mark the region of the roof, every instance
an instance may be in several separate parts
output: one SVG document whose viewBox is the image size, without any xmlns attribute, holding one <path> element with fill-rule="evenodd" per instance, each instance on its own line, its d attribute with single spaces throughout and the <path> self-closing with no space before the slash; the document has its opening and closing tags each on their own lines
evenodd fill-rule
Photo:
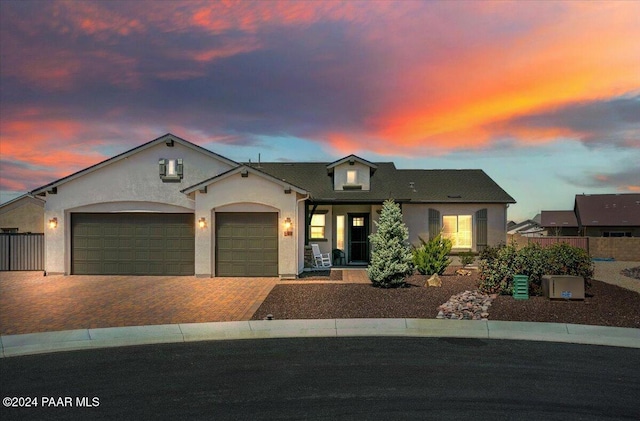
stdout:
<svg viewBox="0 0 640 421">
<path fill-rule="evenodd" d="M 514 199 L 509 195 L 483 171 L 478 169 L 468 170 L 413 170 L 397 169 L 392 162 L 368 163 L 377 167 L 376 173 L 370 177 L 370 191 L 338 191 L 334 190 L 332 176 L 327 174 L 327 163 L 315 162 L 262 163 L 253 165 L 254 167 L 281 180 L 288 182 L 310 192 L 312 202 L 381 202 L 392 197 L 396 202 L 429 203 L 453 202 L 466 203 L 515 203 Z"/>
<path fill-rule="evenodd" d="M 545 228 L 556 227 L 578 227 L 578 222 L 574 211 L 559 211 L 556 210 L 552 211 L 541 211 L 541 221 L 540 225 Z"/>
<path fill-rule="evenodd" d="M 508 224 L 507 229 L 507 234 L 526 233 L 532 233 L 539 232 L 543 230 L 539 224 L 535 221 L 530 219 L 517 223 L 512 223 L 512 225 Z"/>
<path fill-rule="evenodd" d="M 369 167 L 372 175 L 378 167 L 373 163 L 355 155 L 352 154 L 348 156 L 328 164 L 326 166 L 328 173 L 332 173 L 335 167 L 344 163 L 353 163 L 358 162 Z"/>
<path fill-rule="evenodd" d="M 629 194 L 614 194 L 576 195 L 575 200 L 575 212 L 579 217 L 582 226 L 640 226 L 640 194 L 634 193 Z"/>
<path fill-rule="evenodd" d="M 24 205 L 28 203 L 33 203 L 40 206 L 44 207 L 44 200 L 40 198 L 34 196 L 29 193 L 24 194 L 19 196 L 11 200 L 4 203 L 0 204 L 0 211 L 8 211 Z"/>
<path fill-rule="evenodd" d="M 35 189 L 29 194 L 41 194 L 56 187 L 79 177 L 83 175 L 97 170 L 105 166 L 126 158 L 136 153 L 154 146 L 159 143 L 173 144 L 175 142 L 215 158 L 232 166 L 238 166 L 238 163 L 174 135 L 170 133 L 166 134 L 146 143 L 115 156 L 89 167 L 67 176 L 41 187 Z"/>
<path fill-rule="evenodd" d="M 306 191 L 291 183 L 277 178 L 269 174 L 247 165 L 241 165 L 231 169 L 194 185 L 181 190 L 182 193 L 189 194 L 201 189 L 209 185 L 229 177 L 238 173 L 242 173 L 246 176 L 250 173 L 264 178 L 281 185 L 286 189 L 290 189 L 302 194 L 307 194 Z"/>
</svg>

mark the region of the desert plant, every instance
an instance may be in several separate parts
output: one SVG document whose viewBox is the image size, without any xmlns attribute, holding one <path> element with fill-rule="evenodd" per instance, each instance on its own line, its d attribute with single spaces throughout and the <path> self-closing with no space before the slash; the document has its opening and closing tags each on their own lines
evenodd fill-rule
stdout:
<svg viewBox="0 0 640 421">
<path fill-rule="evenodd" d="M 460 252 L 458 255 L 463 266 L 466 266 L 472 264 L 475 260 L 475 254 L 471 251 L 467 251 L 465 252 Z"/>
<path fill-rule="evenodd" d="M 413 262 L 418 272 L 424 275 L 443 274 L 446 269 L 451 262 L 448 256 L 452 247 L 452 241 L 439 235 L 438 235 L 426 242 L 420 238 L 421 245 L 413 250 Z"/>
<path fill-rule="evenodd" d="M 479 289 L 486 293 L 497 293 L 508 294 L 512 292 L 513 275 L 516 274 L 514 267 L 516 263 L 516 257 L 518 252 L 515 243 L 494 248 L 490 254 L 480 261 L 480 272 Z"/>
<path fill-rule="evenodd" d="M 377 228 L 376 232 L 370 235 L 369 239 L 372 247 L 371 261 L 367 269 L 367 274 L 373 285 L 377 287 L 386 288 L 404 286 L 405 278 L 413 273 L 412 254 L 408 239 L 408 229 L 402 219 L 402 214 L 399 206 L 392 200 L 386 200 L 383 205 L 379 220 L 376 224 Z"/>
<path fill-rule="evenodd" d="M 590 286 L 590 280 L 593 276 L 594 272 L 594 264 L 587 252 L 580 248 L 572 246 L 566 243 L 556 243 L 548 248 L 549 270 L 552 274 L 579 276 L 585 278 L 585 286 Z"/>
<path fill-rule="evenodd" d="M 481 251 L 480 252 L 478 257 L 481 261 L 483 260 L 488 261 L 497 258 L 499 250 L 507 246 L 506 245 L 505 243 L 500 243 L 499 245 L 495 246 L 487 246 Z"/>
</svg>

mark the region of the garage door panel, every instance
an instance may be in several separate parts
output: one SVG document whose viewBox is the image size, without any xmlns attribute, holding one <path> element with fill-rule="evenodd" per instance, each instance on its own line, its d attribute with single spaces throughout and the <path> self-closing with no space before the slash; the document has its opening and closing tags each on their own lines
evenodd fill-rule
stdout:
<svg viewBox="0 0 640 421">
<path fill-rule="evenodd" d="M 121 214 L 72 214 L 72 274 L 125 274 L 148 275 L 194 275 L 194 214 L 169 214 L 123 213 Z"/>
<path fill-rule="evenodd" d="M 216 213 L 216 276 L 278 276 L 278 244 L 277 213 Z"/>
</svg>

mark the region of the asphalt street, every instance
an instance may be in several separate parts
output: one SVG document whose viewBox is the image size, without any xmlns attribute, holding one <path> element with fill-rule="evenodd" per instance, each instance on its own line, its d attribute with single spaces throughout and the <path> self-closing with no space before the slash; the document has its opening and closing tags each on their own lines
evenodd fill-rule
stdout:
<svg viewBox="0 0 640 421">
<path fill-rule="evenodd" d="M 196 342 L 77 351 L 0 359 L 3 404 L 0 419 L 174 419 L 251 420 L 364 419 L 379 420 L 468 418 L 473 419 L 559 419 L 563 420 L 640 419 L 640 349 L 542 342 L 449 338 L 305 338 Z"/>
</svg>

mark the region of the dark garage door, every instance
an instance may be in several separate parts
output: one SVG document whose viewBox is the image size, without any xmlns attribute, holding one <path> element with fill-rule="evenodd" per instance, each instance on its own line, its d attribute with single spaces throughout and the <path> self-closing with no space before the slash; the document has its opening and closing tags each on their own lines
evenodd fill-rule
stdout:
<svg viewBox="0 0 640 421">
<path fill-rule="evenodd" d="M 194 239 L 195 223 L 193 214 L 122 213 L 73 213 L 71 217 L 72 243 L 72 274 L 166 275 L 194 275 Z"/>
<path fill-rule="evenodd" d="M 246 276 L 250 277 L 263 276 L 278 276 L 278 228 L 277 224 L 278 218 L 277 213 L 216 213 L 216 276 Z"/>
</svg>

